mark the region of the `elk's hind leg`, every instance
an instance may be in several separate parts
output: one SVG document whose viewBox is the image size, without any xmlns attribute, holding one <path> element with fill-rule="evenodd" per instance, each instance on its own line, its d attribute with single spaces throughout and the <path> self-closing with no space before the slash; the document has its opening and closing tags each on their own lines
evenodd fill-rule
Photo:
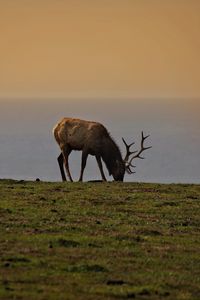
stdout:
<svg viewBox="0 0 200 300">
<path fill-rule="evenodd" d="M 95 156 L 100 170 L 102 178 L 103 181 L 107 181 L 104 173 L 102 164 L 101 157 L 98 155 Z"/>
<path fill-rule="evenodd" d="M 67 174 L 71 182 L 73 182 L 73 181 L 69 168 L 68 158 L 70 153 L 71 153 L 71 149 L 68 147 L 64 147 L 62 150 L 62 154 L 64 158 L 64 162 Z"/>
<path fill-rule="evenodd" d="M 58 157 L 59 158 L 57 158 L 60 169 L 61 174 L 63 182 L 64 181 L 66 181 L 66 178 L 64 170 L 64 160 L 62 152 L 61 153 Z"/>
</svg>

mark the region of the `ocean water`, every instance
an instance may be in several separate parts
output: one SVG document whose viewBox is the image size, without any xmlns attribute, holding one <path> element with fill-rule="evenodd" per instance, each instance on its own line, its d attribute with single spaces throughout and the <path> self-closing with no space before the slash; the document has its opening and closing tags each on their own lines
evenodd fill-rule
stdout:
<svg viewBox="0 0 200 300">
<path fill-rule="evenodd" d="M 146 145 L 152 145 L 152 149 L 146 151 L 144 160 L 135 160 L 136 173 L 132 175 L 126 175 L 125 181 L 172 183 L 200 183 L 200 140 L 199 99 L 191 99 L 121 99 L 50 99 L 0 99 L 0 178 L 7 178 L 31 180 L 38 178 L 45 181 L 61 181 L 57 158 L 60 152 L 52 134 L 52 127 L 63 117 L 73 117 L 97 121 L 104 124 L 120 148 L 124 156 L 125 150 L 121 138 L 124 137 L 129 142 L 135 141 L 135 149 L 139 149 L 141 130 L 150 135 Z M 101 179 L 95 158 L 89 156 L 84 175 L 84 181 L 96 179 Z M 81 153 L 77 151 L 70 155 L 69 163 L 72 175 L 75 181 L 79 178 Z M 113 180 L 109 176 L 104 165 L 105 172 L 108 180 Z"/>
</svg>

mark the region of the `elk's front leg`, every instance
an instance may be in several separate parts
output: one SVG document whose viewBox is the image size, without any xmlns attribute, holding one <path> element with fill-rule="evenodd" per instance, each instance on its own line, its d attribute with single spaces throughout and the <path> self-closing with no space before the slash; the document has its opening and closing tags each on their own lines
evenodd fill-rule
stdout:
<svg viewBox="0 0 200 300">
<path fill-rule="evenodd" d="M 88 151 L 84 150 L 83 149 L 82 154 L 81 169 L 79 181 L 82 182 L 83 180 L 83 174 L 86 164 L 88 155 Z"/>
<path fill-rule="evenodd" d="M 97 155 L 96 154 L 96 159 L 99 167 L 102 178 L 103 181 L 107 181 L 104 173 L 102 164 L 101 157 Z"/>
<path fill-rule="evenodd" d="M 71 182 L 73 182 L 73 181 L 69 168 L 68 158 L 70 153 L 71 153 L 71 149 L 68 147 L 64 147 L 66 148 L 62 149 L 62 153 L 64 158 L 64 162 L 67 174 Z"/>
<path fill-rule="evenodd" d="M 61 175 L 63 181 L 66 181 L 66 178 L 63 165 L 64 165 L 64 158 L 62 153 L 57 157 L 59 158 L 57 158 L 60 169 Z"/>
</svg>

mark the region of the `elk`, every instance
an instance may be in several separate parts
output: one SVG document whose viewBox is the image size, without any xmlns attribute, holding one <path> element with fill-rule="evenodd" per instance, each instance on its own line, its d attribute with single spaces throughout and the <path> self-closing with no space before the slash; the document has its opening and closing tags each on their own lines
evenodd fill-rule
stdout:
<svg viewBox="0 0 200 300">
<path fill-rule="evenodd" d="M 152 147 L 151 146 L 145 147 L 144 142 L 150 135 L 144 136 L 142 131 L 141 149 L 137 151 L 130 151 L 130 148 L 134 143 L 129 144 L 122 138 L 126 148 L 126 154 L 123 160 L 120 150 L 105 127 L 101 124 L 97 122 L 83 120 L 71 118 L 63 118 L 53 129 L 54 136 L 60 148 L 61 152 L 58 158 L 58 162 L 60 169 L 62 180 L 66 181 L 64 166 L 65 166 L 68 177 L 71 182 L 73 181 L 69 168 L 68 158 L 72 150 L 82 151 L 81 169 L 79 181 L 83 181 L 83 174 L 89 154 L 95 157 L 100 170 L 101 176 L 103 181 L 107 181 L 103 170 L 102 161 L 103 160 L 109 172 L 109 175 L 112 175 L 115 181 L 123 181 L 125 173 L 131 174 L 136 173 L 131 168 L 135 167 L 132 163 L 135 158 L 143 159 L 142 152 Z"/>
</svg>

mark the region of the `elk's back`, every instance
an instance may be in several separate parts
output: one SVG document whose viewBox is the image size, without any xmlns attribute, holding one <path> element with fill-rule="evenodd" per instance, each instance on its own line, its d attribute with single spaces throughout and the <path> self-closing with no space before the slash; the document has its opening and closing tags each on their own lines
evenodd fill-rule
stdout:
<svg viewBox="0 0 200 300">
<path fill-rule="evenodd" d="M 68 118 L 64 118 L 54 127 L 53 131 L 55 138 L 57 142 L 62 149 L 67 143 L 72 149 L 77 150 L 82 150 L 85 146 L 92 151 L 90 152 L 95 152 L 95 149 L 101 147 L 101 144 L 104 138 L 108 137 L 109 135 L 105 127 L 101 124 L 97 122 L 88 121 L 77 119 Z"/>
</svg>

